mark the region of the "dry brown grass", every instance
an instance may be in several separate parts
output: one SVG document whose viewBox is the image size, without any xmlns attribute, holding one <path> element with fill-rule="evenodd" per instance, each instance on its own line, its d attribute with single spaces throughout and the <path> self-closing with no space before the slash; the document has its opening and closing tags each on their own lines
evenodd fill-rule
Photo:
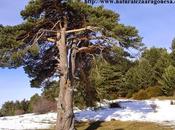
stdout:
<svg viewBox="0 0 175 130">
<path fill-rule="evenodd" d="M 175 100 L 175 96 L 158 96 L 160 97 L 151 98 L 153 99 L 166 100 Z"/>
<path fill-rule="evenodd" d="M 111 121 L 107 122 L 100 122 L 86 123 L 88 122 L 80 123 L 76 124 L 76 126 L 77 130 L 171 130 L 173 129 L 163 126 L 162 126 L 158 124 L 145 122 L 141 122 L 127 121 L 126 122 L 120 121 Z"/>
</svg>

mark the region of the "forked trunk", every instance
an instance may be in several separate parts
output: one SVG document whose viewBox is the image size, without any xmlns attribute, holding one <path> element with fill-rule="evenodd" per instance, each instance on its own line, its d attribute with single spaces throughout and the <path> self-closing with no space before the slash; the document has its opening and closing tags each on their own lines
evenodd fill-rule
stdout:
<svg viewBox="0 0 175 130">
<path fill-rule="evenodd" d="M 66 45 L 65 34 L 66 28 L 62 28 L 60 33 L 57 34 L 60 39 L 61 40 L 57 41 L 57 46 L 59 50 L 60 60 L 60 66 L 59 66 L 61 70 L 60 83 L 60 88 L 59 97 L 57 105 L 57 115 L 56 130 L 75 130 L 74 125 L 74 121 L 73 104 L 73 88 L 72 81 L 70 78 L 69 73 L 70 75 L 68 64 L 69 66 L 68 59 L 68 53 Z"/>
</svg>

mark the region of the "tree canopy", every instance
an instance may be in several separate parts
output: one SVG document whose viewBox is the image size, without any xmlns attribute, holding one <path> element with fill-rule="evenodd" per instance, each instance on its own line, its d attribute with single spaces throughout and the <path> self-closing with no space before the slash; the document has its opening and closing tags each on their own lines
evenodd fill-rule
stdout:
<svg viewBox="0 0 175 130">
<path fill-rule="evenodd" d="M 73 39 L 79 42 L 78 47 L 84 47 L 96 44 L 111 47 L 114 45 L 120 46 L 124 48 L 128 48 L 130 47 L 138 49 L 142 46 L 141 38 L 138 34 L 138 32 L 134 27 L 128 26 L 118 23 L 119 19 L 119 14 L 113 12 L 102 7 L 93 7 L 84 3 L 80 2 L 68 2 L 64 0 L 59 1 L 57 0 L 31 0 L 24 10 L 21 11 L 21 15 L 24 20 L 24 23 L 14 26 L 0 26 L 0 61 L 1 61 L 0 65 L 3 67 L 15 68 L 21 66 L 23 66 L 26 73 L 32 78 L 31 82 L 31 86 L 35 87 L 39 87 L 54 76 L 59 76 L 59 74 L 55 68 L 58 63 L 57 59 L 59 56 L 59 52 L 53 40 L 56 40 L 55 32 L 54 31 L 59 28 L 58 22 L 63 20 L 66 17 L 68 23 L 67 28 L 69 30 L 78 29 L 76 28 L 94 27 L 96 28 L 96 32 L 89 30 L 82 32 L 77 33 L 73 32 L 66 35 L 67 43 L 68 47 L 70 47 Z M 51 30 L 50 32 L 47 30 Z"/>
</svg>

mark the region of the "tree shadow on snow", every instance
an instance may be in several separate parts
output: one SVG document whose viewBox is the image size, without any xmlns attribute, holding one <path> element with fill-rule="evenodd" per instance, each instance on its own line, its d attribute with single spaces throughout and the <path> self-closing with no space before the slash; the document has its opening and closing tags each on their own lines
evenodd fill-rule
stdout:
<svg viewBox="0 0 175 130">
<path fill-rule="evenodd" d="M 104 121 L 96 121 L 98 122 L 93 122 L 89 124 L 88 128 L 84 129 L 87 130 L 95 130 L 100 127 L 101 127 L 101 123 Z"/>
</svg>

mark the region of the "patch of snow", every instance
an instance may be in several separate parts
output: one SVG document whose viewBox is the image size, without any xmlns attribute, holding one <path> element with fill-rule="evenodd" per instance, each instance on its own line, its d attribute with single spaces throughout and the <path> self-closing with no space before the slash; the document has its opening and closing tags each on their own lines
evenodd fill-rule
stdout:
<svg viewBox="0 0 175 130">
<path fill-rule="evenodd" d="M 0 120 L 0 129 L 3 130 L 11 130 L 9 129 L 13 130 L 32 129 L 46 129 L 51 127 L 53 122 L 54 124 L 56 120 L 56 114 L 54 113 L 48 113 L 46 114 L 38 115 L 32 114 L 28 114 L 17 116 L 1 117 Z"/>
<path fill-rule="evenodd" d="M 112 120 L 131 121 L 141 121 L 154 122 L 163 124 L 167 125 L 171 125 L 175 126 L 175 105 L 170 105 L 171 100 L 144 100 L 140 101 L 127 99 L 118 99 L 112 101 L 104 100 L 104 103 L 98 103 L 98 106 L 102 106 L 98 109 L 94 110 L 89 108 L 83 110 L 79 110 L 77 107 L 74 111 L 75 113 L 75 117 L 77 121 L 108 121 Z M 17 116 L 5 117 L 1 117 L 0 120 L 0 130 L 17 129 L 15 130 L 30 129 L 45 129 L 49 128 L 55 123 L 56 119 L 56 113 L 48 113 L 46 114 L 39 115 L 33 114 L 28 114 Z M 109 103 L 113 103 L 115 102 L 119 102 L 119 103 L 122 108 L 109 108 Z"/>
<path fill-rule="evenodd" d="M 120 102 L 119 103 L 122 108 L 111 108 L 99 109 L 98 111 L 88 110 L 82 110 L 81 112 L 75 113 L 76 120 L 81 121 L 90 121 L 88 120 L 95 121 L 108 121 L 112 120 L 131 121 L 136 121 L 153 122 L 160 123 L 166 125 L 173 125 L 175 129 L 175 105 L 170 105 L 171 100 L 157 100 L 159 99 L 153 100 L 145 100 L 137 101 L 139 100 L 121 99 L 117 99 L 119 100 L 108 101 L 108 103 L 116 102 Z M 101 105 L 106 107 L 106 100 L 105 103 Z"/>
</svg>

